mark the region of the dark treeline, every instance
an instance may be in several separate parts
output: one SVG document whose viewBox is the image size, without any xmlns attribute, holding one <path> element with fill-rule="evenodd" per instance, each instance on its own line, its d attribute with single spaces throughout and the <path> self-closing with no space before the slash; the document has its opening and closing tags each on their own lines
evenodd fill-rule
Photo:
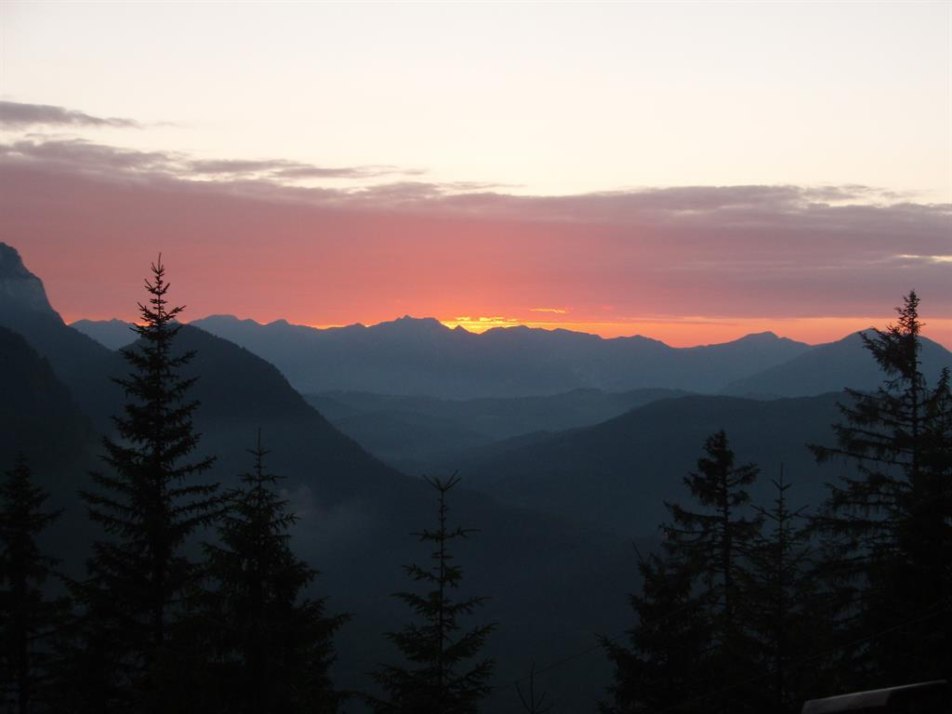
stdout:
<svg viewBox="0 0 952 714">
<path fill-rule="evenodd" d="M 334 635 L 349 616 L 326 614 L 323 601 L 305 598 L 305 591 L 318 572 L 291 553 L 289 531 L 295 519 L 278 493 L 278 477 L 268 472 L 261 433 L 251 453 L 250 468 L 230 492 L 202 478 L 215 459 L 200 455 L 200 439 L 191 420 L 198 403 L 188 398 L 194 379 L 180 376 L 195 354 L 174 349 L 181 307 L 169 307 L 165 271 L 160 259 L 146 284 L 149 300 L 140 306 L 139 341 L 122 352 L 131 371 L 117 381 L 128 397 L 121 414 L 113 416 L 116 436 L 103 438 L 103 469 L 91 474 L 93 487 L 81 493 L 90 520 L 102 527 L 82 578 L 65 577 L 37 546 L 40 535 L 60 514 L 44 509 L 49 496 L 35 483 L 25 458 L 18 461 L 0 484 L 0 680 L 3 712 L 101 714 L 112 712 L 335 712 L 356 693 L 336 691 L 328 672 L 334 658 Z M 492 626 L 480 627 L 453 640 L 459 614 L 473 612 L 482 598 L 453 601 L 451 594 L 463 575 L 453 562 L 449 542 L 470 532 L 448 527 L 446 495 L 457 480 L 433 481 L 438 497 L 438 530 L 421 532 L 421 539 L 438 545 L 432 570 L 408 565 L 409 576 L 434 588 L 428 595 L 399 594 L 423 620 L 389 636 L 398 644 L 408 664 L 390 666 L 378 673 L 385 697 L 360 696 L 380 712 L 473 712 L 486 692 L 493 662 L 483 659 L 467 671 L 463 665 L 478 654 Z M 64 595 L 51 598 L 48 586 L 56 578 L 66 584 Z"/>
<path fill-rule="evenodd" d="M 773 504 L 751 506 L 746 488 L 761 474 L 756 464 L 738 464 L 723 431 L 710 436 L 694 472 L 684 479 L 691 501 L 666 505 L 671 519 L 663 525 L 661 551 L 640 557 L 643 588 L 630 599 L 638 620 L 628 634 L 628 645 L 606 640 L 606 649 L 615 666 L 615 681 L 601 710 L 607 713 L 797 712 L 805 699 L 857 690 L 952 678 L 952 516 L 952 394 L 948 369 L 930 387 L 920 370 L 918 299 L 914 292 L 906 297 L 896 324 L 863 339 L 886 377 L 874 394 L 848 390 L 832 445 L 810 445 L 819 460 L 841 459 L 845 475 L 829 487 L 828 500 L 811 508 L 798 503 L 781 467 L 773 482 L 776 494 Z"/>
<path fill-rule="evenodd" d="M 204 455 L 191 418 L 198 404 L 189 397 L 194 380 L 181 375 L 194 354 L 175 351 L 180 307 L 169 307 L 162 260 L 153 266 L 134 345 L 122 351 L 130 372 L 119 380 L 127 402 L 114 418 L 115 436 L 102 439 L 103 464 L 82 496 L 89 518 L 100 528 L 82 577 L 66 577 L 37 544 L 56 517 L 24 458 L 13 465 L 0 485 L 0 706 L 19 714 L 51 712 L 338 712 L 351 703 L 385 714 L 474 714 L 490 690 L 494 663 L 480 653 L 495 624 L 465 625 L 486 598 L 456 596 L 463 576 L 452 545 L 474 531 L 450 524 L 448 495 L 459 479 L 431 479 L 436 498 L 435 525 L 414 534 L 429 551 L 427 565 L 405 565 L 411 587 L 394 595 L 411 611 L 404 629 L 386 634 L 402 658 L 371 673 L 376 693 L 338 692 L 331 678 L 335 634 L 350 618 L 305 595 L 319 573 L 291 552 L 289 530 L 294 520 L 267 465 L 266 434 L 250 445 L 247 471 L 230 491 L 204 478 L 214 459 Z M 948 370 L 931 386 L 920 372 L 918 298 L 910 292 L 895 325 L 863 339 L 886 377 L 876 393 L 849 392 L 832 444 L 811 446 L 819 460 L 842 460 L 845 474 L 822 504 L 800 504 L 781 468 L 770 476 L 776 491 L 772 503 L 751 504 L 746 487 L 763 475 L 755 464 L 739 463 L 723 430 L 709 436 L 695 470 L 685 477 L 686 500 L 670 504 L 659 550 L 638 555 L 642 589 L 630 597 L 636 620 L 626 639 L 603 640 L 616 674 L 600 709 L 610 713 L 797 712 L 804 699 L 856 689 L 951 677 L 952 655 L 946 641 L 952 620 L 952 398 Z M 548 711 L 554 706 L 531 690 L 517 692 L 525 711 Z"/>
</svg>

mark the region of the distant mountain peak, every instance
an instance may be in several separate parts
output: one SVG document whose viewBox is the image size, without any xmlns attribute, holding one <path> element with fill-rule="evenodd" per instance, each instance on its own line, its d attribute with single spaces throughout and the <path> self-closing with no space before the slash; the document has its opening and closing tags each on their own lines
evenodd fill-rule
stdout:
<svg viewBox="0 0 952 714">
<path fill-rule="evenodd" d="M 0 242 L 0 309 L 12 312 L 44 313 L 59 319 L 59 315 L 53 309 L 47 297 L 42 281 L 27 269 L 18 251 L 10 245 Z"/>
<path fill-rule="evenodd" d="M 419 318 L 408 315 L 405 315 L 394 320 L 382 322 L 371 327 L 378 329 L 389 330 L 387 329 L 411 330 L 418 332 L 434 333 L 451 332 L 451 330 L 438 320 L 432 317 L 427 317 Z"/>
<path fill-rule="evenodd" d="M 767 345 L 785 342 L 789 343 L 797 341 L 777 335 L 774 331 L 762 331 L 764 332 L 750 333 L 736 340 L 737 343 L 752 345 L 756 344 Z"/>
<path fill-rule="evenodd" d="M 86 335 L 111 350 L 116 350 L 128 346 L 137 339 L 138 335 L 133 329 L 133 324 L 125 321 L 113 318 L 108 320 L 97 320 L 81 319 L 70 324 L 71 327 Z"/>
<path fill-rule="evenodd" d="M 259 325 L 263 324 L 249 318 L 240 318 L 232 314 L 215 314 L 190 321 L 193 322 L 201 322 L 208 321 L 223 324 L 249 324 Z"/>
</svg>

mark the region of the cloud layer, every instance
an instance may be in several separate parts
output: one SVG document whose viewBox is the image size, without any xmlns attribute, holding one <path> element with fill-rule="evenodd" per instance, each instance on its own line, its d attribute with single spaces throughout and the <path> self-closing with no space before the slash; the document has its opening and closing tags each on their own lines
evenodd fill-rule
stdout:
<svg viewBox="0 0 952 714">
<path fill-rule="evenodd" d="M 105 118 L 93 116 L 79 111 L 51 105 L 33 104 L 5 101 L 0 101 L 0 127 L 15 129 L 37 126 L 107 127 L 118 128 L 140 128 L 141 124 L 131 119 L 119 118 Z"/>
<path fill-rule="evenodd" d="M 864 186 L 803 187 L 793 186 L 675 187 L 556 197 L 515 195 L 491 186 L 426 182 L 419 174 L 390 167 L 322 167 L 288 161 L 201 160 L 175 153 L 133 151 L 76 139 L 31 138 L 0 145 L 0 194 L 4 239 L 21 249 L 29 265 L 46 280 L 55 305 L 69 317 L 128 315 L 136 302 L 143 267 L 161 250 L 194 317 L 217 312 L 314 324 L 372 322 L 400 315 L 500 315 L 538 319 L 540 312 L 577 323 L 677 319 L 782 319 L 888 315 L 906 291 L 919 290 L 926 314 L 952 321 L 952 206 L 921 204 Z M 360 179 L 354 188 L 305 186 L 299 179 Z"/>
</svg>

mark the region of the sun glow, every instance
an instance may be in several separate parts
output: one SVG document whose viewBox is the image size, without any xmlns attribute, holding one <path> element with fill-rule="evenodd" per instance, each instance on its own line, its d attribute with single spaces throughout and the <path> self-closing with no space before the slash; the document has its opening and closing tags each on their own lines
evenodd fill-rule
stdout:
<svg viewBox="0 0 952 714">
<path fill-rule="evenodd" d="M 441 319 L 440 322 L 447 327 L 453 329 L 460 327 L 470 332 L 477 333 L 481 333 L 494 328 L 501 328 L 514 327 L 522 325 L 534 327 L 539 325 L 525 323 L 514 318 L 509 318 L 501 316 L 458 316 L 451 319 Z"/>
<path fill-rule="evenodd" d="M 812 344 L 836 341 L 852 333 L 875 326 L 884 327 L 892 318 L 881 316 L 777 318 L 694 317 L 634 318 L 613 321 L 553 319 L 537 320 L 495 315 L 491 316 L 459 316 L 449 319 L 440 319 L 441 323 L 450 328 L 461 327 L 470 332 L 482 333 L 495 328 L 511 328 L 520 326 L 549 330 L 561 329 L 597 335 L 606 338 L 641 336 L 659 340 L 673 347 L 687 347 L 728 342 L 754 333 L 773 332 L 779 336 Z M 952 345 L 952 319 L 934 318 L 929 320 L 925 336 L 942 344 Z"/>
</svg>

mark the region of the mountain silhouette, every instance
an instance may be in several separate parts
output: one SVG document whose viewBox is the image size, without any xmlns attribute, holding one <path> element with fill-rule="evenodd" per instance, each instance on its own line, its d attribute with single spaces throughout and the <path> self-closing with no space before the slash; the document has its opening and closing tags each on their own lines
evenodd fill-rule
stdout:
<svg viewBox="0 0 952 714">
<path fill-rule="evenodd" d="M 471 460 L 457 463 L 460 473 L 470 478 L 470 484 L 506 502 L 589 523 L 598 523 L 628 537 L 656 535 L 658 526 L 667 516 L 663 501 L 676 502 L 687 497 L 681 479 L 694 469 L 706 437 L 722 428 L 727 432 L 739 463 L 754 461 L 764 470 L 760 482 L 751 489 L 752 495 L 770 498 L 769 478 L 776 478 L 783 463 L 786 480 L 794 484 L 790 497 L 796 504 L 820 503 L 824 483 L 834 478 L 838 464 L 817 467 L 806 443 L 832 443 L 831 425 L 840 417 L 836 404 L 846 396 L 840 392 L 816 397 L 767 401 L 713 396 L 690 396 L 653 402 L 609 421 L 590 427 L 521 439 L 473 455 Z"/>
<path fill-rule="evenodd" d="M 50 305 L 41 280 L 27 269 L 15 248 L 0 242 L 0 327 L 5 327 L 23 336 L 38 353 L 48 361 L 57 377 L 66 385 L 78 403 L 83 406 L 97 401 L 109 374 L 108 369 L 110 351 L 91 338 L 66 326 L 59 314 Z"/>
<path fill-rule="evenodd" d="M 276 365 L 299 391 L 312 394 L 330 390 L 358 391 L 398 395 L 424 395 L 458 399 L 550 395 L 585 387 L 616 392 L 642 388 L 666 388 L 705 392 L 716 391 L 737 380 L 782 363 L 808 350 L 809 346 L 768 333 L 753 335 L 726 344 L 678 349 L 644 337 L 605 338 L 564 330 L 544 330 L 525 327 L 497 328 L 478 334 L 446 327 L 434 319 L 405 317 L 369 327 L 361 325 L 323 329 L 294 325 L 281 320 L 264 325 L 230 316 L 211 316 L 191 323 L 243 346 Z"/>
<path fill-rule="evenodd" d="M 51 367 L 21 335 L 0 326 L 0 392 L 3 396 L 0 403 L 0 470 L 11 469 L 18 455 L 24 456 L 34 471 L 45 472 L 60 469 L 70 463 L 72 458 L 95 440 L 95 432 L 90 421 L 79 408 L 68 389 L 58 378 Z"/>
<path fill-rule="evenodd" d="M 21 257 L 16 249 L 4 243 L 0 243 L 0 311 L 23 312 L 32 313 L 37 316 L 48 316 L 59 317 L 50 304 L 41 280 L 26 269 Z"/>
<path fill-rule="evenodd" d="M 725 394 L 765 398 L 811 396 L 847 388 L 869 391 L 876 389 L 882 382 L 884 375 L 860 338 L 862 333 L 856 332 L 836 342 L 819 345 L 787 362 L 767 369 L 762 372 L 732 383 L 724 390 Z M 952 369 L 952 352 L 931 340 L 921 336 L 921 361 L 923 374 L 934 383 L 942 368 Z"/>
<path fill-rule="evenodd" d="M 75 329 L 90 337 L 109 349 L 116 350 L 129 345 L 135 341 L 136 335 L 132 329 L 132 324 L 118 319 L 104 320 L 97 321 L 85 319 L 81 319 L 69 325 Z"/>
<path fill-rule="evenodd" d="M 248 350 L 186 324 L 176 340 L 176 350 L 197 352 L 185 375 L 198 378 L 189 396 L 200 402 L 194 422 L 201 435 L 197 454 L 218 456 L 209 478 L 230 487 L 250 465 L 249 449 L 261 429 L 270 471 L 285 476 L 282 486 L 297 518 L 291 540 L 296 553 L 321 570 L 314 593 L 328 596 L 328 609 L 355 615 L 337 640 L 338 664 L 335 679 L 343 688 L 363 686 L 365 673 L 389 654 L 383 633 L 398 629 L 407 613 L 387 595 L 406 583 L 402 565 L 427 557 L 413 533 L 433 524 L 433 490 L 421 479 L 402 474 L 371 455 L 339 431 L 301 397 L 275 367 Z M 598 528 L 580 528 L 559 518 L 505 506 L 481 493 L 461 488 L 454 491 L 451 507 L 457 522 L 480 530 L 456 552 L 473 593 L 493 595 L 483 613 L 488 620 L 502 623 L 487 651 L 499 659 L 498 676 L 511 680 L 524 675 L 533 661 L 590 647 L 594 633 L 620 630 L 627 617 L 623 593 L 631 587 L 633 564 L 628 545 Z M 0 431 L 11 436 L 4 448 L 9 454 L 32 444 L 64 452 L 42 483 L 55 490 L 54 501 L 71 507 L 57 526 L 54 553 L 66 556 L 68 573 L 78 576 L 93 530 L 75 493 L 89 484 L 88 469 L 105 467 L 96 455 L 102 452 L 86 416 L 104 432 L 126 398 L 112 378 L 129 372 L 125 359 L 63 323 L 52 309 L 32 309 L 6 291 L 1 298 L 4 310 L 23 332 L 3 330 L 0 342 L 7 369 L 0 376 L 0 390 L 15 396 L 1 412 Z M 576 663 L 571 680 L 546 682 L 546 688 L 565 702 L 582 706 L 607 679 L 607 662 L 599 656 Z M 507 691 L 491 704 L 494 711 L 519 711 Z M 14 280 L 30 280 L 20 270 Z M 16 432 L 17 423 L 31 428 Z"/>
<path fill-rule="evenodd" d="M 570 392 L 549 396 L 457 400 L 336 391 L 315 395 L 305 395 L 308 402 L 318 408 L 337 427 L 379 458 L 409 473 L 426 473 L 504 440 L 544 431 L 557 431 L 596 424 L 652 401 L 687 394 L 676 390 L 644 389 L 620 393 L 611 393 L 593 389 L 578 389 Z"/>
</svg>

